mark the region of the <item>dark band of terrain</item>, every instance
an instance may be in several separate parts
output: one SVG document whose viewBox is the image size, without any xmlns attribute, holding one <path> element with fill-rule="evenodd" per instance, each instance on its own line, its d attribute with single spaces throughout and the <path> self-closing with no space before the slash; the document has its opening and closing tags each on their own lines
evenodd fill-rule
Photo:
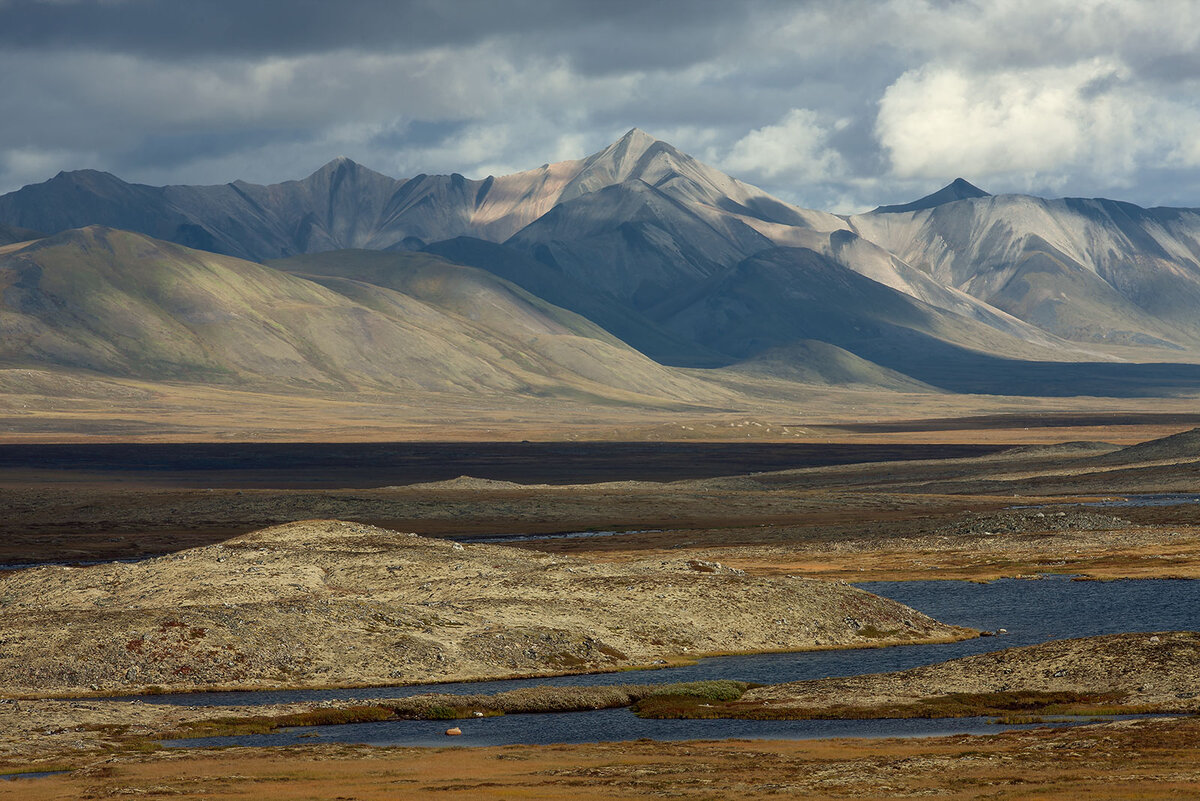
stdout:
<svg viewBox="0 0 1200 801">
<path fill-rule="evenodd" d="M 0 482 L 9 483 L 49 478 L 80 481 L 124 479 L 134 482 L 178 486 L 266 488 L 365 488 L 446 480 L 464 476 L 529 484 L 568 484 L 626 480 L 669 481 L 856 463 L 972 457 L 997 452 L 1011 445 L 947 444 L 745 443 L 546 442 L 422 443 L 312 443 L 68 444 L 0 445 Z"/>
</svg>

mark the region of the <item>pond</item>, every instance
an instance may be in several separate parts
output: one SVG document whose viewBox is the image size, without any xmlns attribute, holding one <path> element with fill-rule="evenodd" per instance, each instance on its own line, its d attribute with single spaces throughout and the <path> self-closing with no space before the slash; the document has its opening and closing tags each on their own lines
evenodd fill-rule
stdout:
<svg viewBox="0 0 1200 801">
<path fill-rule="evenodd" d="M 52 771 L 29 771 L 0 774 L 0 781 L 10 781 L 30 779 L 37 779 L 66 774 L 71 771 L 66 770 L 56 770 Z"/>
</svg>

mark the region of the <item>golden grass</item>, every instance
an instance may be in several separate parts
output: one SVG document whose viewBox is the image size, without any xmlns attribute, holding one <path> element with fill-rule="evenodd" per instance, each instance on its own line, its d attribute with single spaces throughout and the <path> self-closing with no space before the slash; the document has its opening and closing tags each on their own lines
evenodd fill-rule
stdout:
<svg viewBox="0 0 1200 801">
<path fill-rule="evenodd" d="M 11 777 L 18 777 L 24 774 L 37 773 L 63 773 L 72 771 L 74 768 L 71 764 L 54 762 L 53 763 L 33 764 L 29 764 L 17 767 L 0 767 L 0 776 Z"/>
<path fill-rule="evenodd" d="M 795 424 L 795 401 L 747 397 L 736 409 L 697 406 L 685 410 L 532 399 L 456 396 L 443 393 L 319 393 L 107 378 L 100 381 L 114 396 L 75 396 L 65 387 L 55 387 L 56 371 L 45 371 L 51 384 L 39 394 L 17 388 L 0 393 L 0 413 L 7 425 L 0 441 L 18 443 L 49 442 L 92 442 L 303 441 L 310 442 L 586 440 L 657 441 L 670 440 L 745 441 L 749 434 L 762 441 L 800 442 L 925 443 L 995 442 L 1020 445 L 1092 440 L 1131 444 L 1179 432 L 1189 425 L 1170 417 L 1155 421 L 1154 415 L 1195 416 L 1194 397 L 1126 399 L 1118 412 L 1108 398 L 996 398 L 942 394 L 909 394 L 814 386 L 805 389 L 804 425 Z M 856 423 L 921 420 L 943 421 L 926 429 L 863 433 L 854 429 Z M 1043 416 L 1082 414 L 1095 420 L 1086 424 L 1047 425 Z M 64 379 L 94 381 L 94 376 L 67 372 Z M 1008 417 L 1004 424 L 974 418 Z M 749 418 L 762 426 L 738 426 Z M 129 402 L 127 394 L 146 400 Z"/>
<path fill-rule="evenodd" d="M 160 739 L 176 739 L 194 737 L 210 737 L 269 733 L 280 728 L 327 725 L 339 725 L 387 720 L 395 717 L 394 711 L 388 707 L 365 705 L 357 705 L 348 707 L 316 709 L 305 712 L 274 716 L 230 716 L 189 723 L 185 728 L 167 734 Z"/>
<path fill-rule="evenodd" d="M 1190 718 L 1053 730 L 1040 729 L 991 735 L 914 739 L 796 741 L 639 742 L 475 748 L 377 748 L 328 745 L 275 750 L 245 749 L 127 756 L 110 763 L 100 758 L 69 775 L 0 784 L 0 800 L 65 801 L 83 798 L 203 798 L 207 801 L 282 801 L 343 798 L 370 801 L 401 798 L 488 801 L 499 799 L 614 801 L 663 797 L 701 799 L 814 799 L 937 797 L 945 800 L 1075 798 L 1104 801 L 1119 799 L 1174 799 L 1195 797 L 1200 781 L 1200 719 Z"/>
</svg>

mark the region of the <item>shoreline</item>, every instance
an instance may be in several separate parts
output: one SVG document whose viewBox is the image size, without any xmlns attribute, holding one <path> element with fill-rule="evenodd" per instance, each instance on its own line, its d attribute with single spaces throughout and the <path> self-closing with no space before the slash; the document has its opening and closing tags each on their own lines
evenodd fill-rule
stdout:
<svg viewBox="0 0 1200 801">
<path fill-rule="evenodd" d="M 895 640 L 858 644 L 835 644 L 796 649 L 770 649 L 718 651 L 699 653 L 677 658 L 664 657 L 665 664 L 631 665 L 608 670 L 561 671 L 542 673 L 504 674 L 452 678 L 436 682 L 416 681 L 397 683 L 353 683 L 318 685 L 240 685 L 175 688 L 143 688 L 142 692 L 108 691 L 69 693 L 58 693 L 51 695 L 9 693 L 0 688 L 0 700 L 31 701 L 118 700 L 165 695 L 198 695 L 222 693 L 253 693 L 306 691 L 371 690 L 416 687 L 513 681 L 534 681 L 541 679 L 591 675 L 614 675 L 665 670 L 693 665 L 703 659 L 776 654 L 796 654 L 841 651 L 872 650 L 895 647 L 948 644 L 988 636 L 975 629 L 953 626 L 964 631 L 963 636 L 930 638 L 925 640 Z"/>
</svg>

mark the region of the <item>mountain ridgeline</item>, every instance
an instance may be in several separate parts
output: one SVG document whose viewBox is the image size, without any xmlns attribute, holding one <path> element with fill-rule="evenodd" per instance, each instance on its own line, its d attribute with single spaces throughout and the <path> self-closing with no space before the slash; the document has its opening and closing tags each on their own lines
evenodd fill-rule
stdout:
<svg viewBox="0 0 1200 801">
<path fill-rule="evenodd" d="M 65 173 L 0 197 L 0 366 L 50 368 L 154 379 L 242 382 L 352 390 L 416 387 L 429 391 L 527 396 L 583 395 L 633 403 L 721 405 L 729 400 L 731 376 L 769 376 L 781 382 L 870 385 L 891 390 L 1021 395 L 1161 395 L 1200 390 L 1200 209 L 1148 209 L 1112 201 L 991 195 L 961 179 L 919 200 L 849 217 L 807 210 L 774 198 L 636 129 L 593 156 L 477 181 L 456 174 L 394 179 L 339 157 L 304 179 L 265 186 L 238 181 L 220 186 L 143 186 L 91 170 Z"/>
</svg>

